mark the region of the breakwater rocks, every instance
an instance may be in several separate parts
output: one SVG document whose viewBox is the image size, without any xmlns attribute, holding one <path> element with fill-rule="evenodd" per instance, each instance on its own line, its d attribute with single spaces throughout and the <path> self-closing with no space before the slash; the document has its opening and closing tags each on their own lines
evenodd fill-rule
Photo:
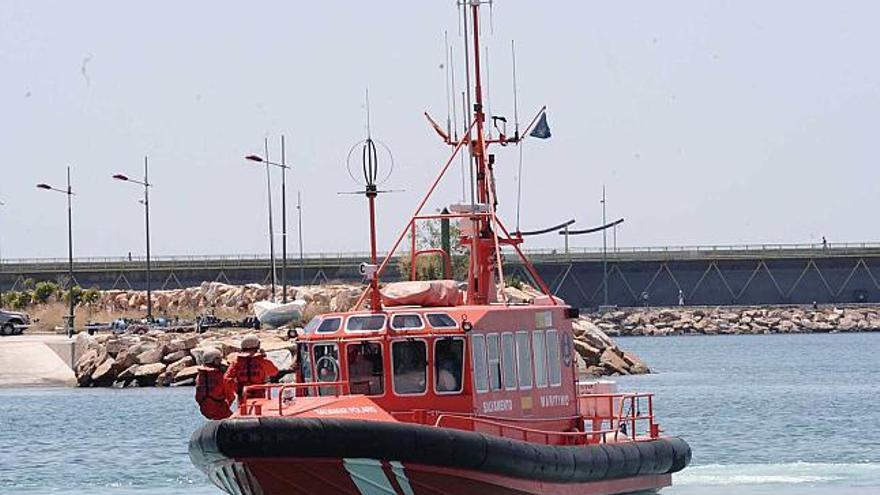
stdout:
<svg viewBox="0 0 880 495">
<path fill-rule="evenodd" d="M 764 334 L 787 333 L 816 333 L 880 331 L 880 306 L 859 306 L 855 307 L 731 307 L 697 308 L 680 307 L 672 308 L 630 308 L 591 314 L 586 317 L 609 336 L 660 336 L 694 334 Z"/>
<path fill-rule="evenodd" d="M 578 356 L 578 375 L 601 376 L 641 374 L 651 373 L 649 369 L 636 355 L 622 350 L 617 345 L 603 330 L 584 316 L 573 322 L 574 346 Z"/>
<path fill-rule="evenodd" d="M 241 338 L 249 331 L 243 330 L 228 330 L 184 334 L 153 331 L 140 335 L 128 333 L 119 335 L 107 334 L 92 337 L 84 333 L 78 334 L 75 344 L 78 357 L 73 370 L 79 387 L 181 386 L 194 384 L 198 366 L 205 351 L 209 348 L 218 349 L 224 356 L 224 361 L 231 353 L 239 351 Z M 257 334 L 267 357 L 273 361 L 281 371 L 292 369 L 295 343 L 275 333 L 262 332 Z"/>
<path fill-rule="evenodd" d="M 271 286 L 257 284 L 231 285 L 218 282 L 204 282 L 200 286 L 173 290 L 157 290 L 152 292 L 153 310 L 158 313 L 199 312 L 209 309 L 229 310 L 246 313 L 252 311 L 253 302 L 271 300 Z M 363 291 L 363 287 L 342 284 L 336 285 L 329 284 L 318 286 L 288 287 L 288 295 L 290 299 L 304 299 L 308 304 L 306 311 L 312 306 L 313 311 L 345 311 L 351 308 Z M 146 311 L 146 291 L 122 290 L 109 290 L 101 292 L 97 300 L 86 305 L 91 309 L 110 313 L 126 311 Z M 276 299 L 281 300 L 282 294 L 280 286 L 276 293 Z"/>
</svg>

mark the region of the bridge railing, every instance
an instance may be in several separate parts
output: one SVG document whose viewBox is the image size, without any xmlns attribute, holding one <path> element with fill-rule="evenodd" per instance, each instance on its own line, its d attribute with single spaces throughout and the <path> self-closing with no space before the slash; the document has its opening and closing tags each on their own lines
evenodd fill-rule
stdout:
<svg viewBox="0 0 880 495">
<path fill-rule="evenodd" d="M 842 255 L 876 250 L 880 252 L 880 242 L 849 242 L 845 243 L 821 243 L 702 245 L 607 247 L 608 256 L 619 258 L 632 258 L 644 255 L 728 256 L 747 255 L 794 255 L 824 253 L 831 255 Z M 268 254 L 226 254 L 222 255 L 179 255 L 151 257 L 151 262 L 159 267 L 166 265 L 201 267 L 212 267 L 220 265 L 228 267 L 264 265 L 269 258 Z M 74 263 L 79 266 L 124 268 L 147 263 L 144 256 L 95 256 L 74 258 Z M 554 257 L 561 258 L 565 256 L 594 258 L 603 254 L 602 247 L 577 247 L 566 250 L 559 248 L 537 248 L 524 250 L 527 255 L 541 258 Z M 332 253 L 306 253 L 302 256 L 305 264 L 336 262 L 350 262 L 369 259 L 368 252 L 336 252 Z M 9 258 L 1 260 L 3 267 L 45 267 L 51 265 L 67 265 L 67 258 Z M 288 256 L 288 266 L 298 266 L 299 255 Z"/>
</svg>

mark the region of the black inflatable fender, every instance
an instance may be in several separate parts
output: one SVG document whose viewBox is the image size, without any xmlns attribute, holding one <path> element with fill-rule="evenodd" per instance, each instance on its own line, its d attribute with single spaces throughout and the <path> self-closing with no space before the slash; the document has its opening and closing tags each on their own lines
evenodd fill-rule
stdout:
<svg viewBox="0 0 880 495">
<path fill-rule="evenodd" d="M 575 467 L 575 471 L 579 476 L 579 480 L 589 481 L 605 479 L 608 475 L 610 462 L 607 450 L 598 446 L 594 448 L 582 448 L 574 450 Z"/>
<path fill-rule="evenodd" d="M 691 449 L 682 439 L 667 437 L 647 441 L 575 446 L 556 446 L 527 442 L 469 431 L 414 424 L 340 419 L 275 417 L 255 419 L 237 419 L 208 422 L 195 432 L 190 441 L 190 455 L 194 464 L 205 470 L 213 469 L 211 465 L 229 459 L 278 457 L 283 458 L 369 458 L 469 470 L 506 476 L 558 483 L 583 482 L 656 474 L 669 474 L 683 469 L 691 459 Z"/>
<path fill-rule="evenodd" d="M 607 453 L 608 461 L 608 468 L 605 477 L 611 479 L 623 477 L 625 461 L 625 458 L 623 452 L 617 444 L 602 444 L 598 447 Z"/>
<path fill-rule="evenodd" d="M 673 452 L 673 461 L 671 467 L 666 473 L 672 473 L 680 471 L 690 463 L 692 455 L 692 452 L 688 444 L 682 439 L 675 437 L 669 437 L 664 439 L 671 443 L 671 445 Z"/>
</svg>

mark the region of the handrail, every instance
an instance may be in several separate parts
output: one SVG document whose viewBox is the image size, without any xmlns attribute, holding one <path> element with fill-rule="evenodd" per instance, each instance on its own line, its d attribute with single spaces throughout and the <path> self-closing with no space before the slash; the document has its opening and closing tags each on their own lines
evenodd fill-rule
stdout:
<svg viewBox="0 0 880 495">
<path fill-rule="evenodd" d="M 569 432 L 536 429 L 517 425 L 514 425 L 477 416 L 470 416 L 446 413 L 438 414 L 433 426 L 442 428 L 444 419 L 448 418 L 479 423 L 497 427 L 502 431 L 507 428 L 527 434 L 534 434 L 543 435 L 545 439 L 545 443 L 550 444 L 549 439 L 551 435 L 558 436 L 564 438 L 574 438 L 576 441 L 580 436 L 585 438 L 597 435 L 615 432 L 611 429 L 607 430 L 575 431 Z M 512 421 L 517 418 L 511 418 Z"/>
<path fill-rule="evenodd" d="M 603 422 L 607 419 L 614 433 L 614 440 L 617 440 L 623 425 L 630 424 L 630 430 L 626 435 L 631 440 L 636 440 L 636 427 L 637 421 L 648 421 L 648 433 L 651 438 L 659 437 L 659 426 L 654 422 L 653 407 L 653 393 L 601 393 L 599 394 L 578 394 L 576 399 L 593 399 L 597 400 L 608 399 L 608 410 L 614 409 L 614 400 L 619 399 L 616 416 L 588 416 L 584 415 L 584 419 Z M 636 413 L 640 399 L 647 399 L 647 405 L 648 411 L 646 415 Z M 624 405 L 629 402 L 630 415 L 624 414 Z"/>
</svg>

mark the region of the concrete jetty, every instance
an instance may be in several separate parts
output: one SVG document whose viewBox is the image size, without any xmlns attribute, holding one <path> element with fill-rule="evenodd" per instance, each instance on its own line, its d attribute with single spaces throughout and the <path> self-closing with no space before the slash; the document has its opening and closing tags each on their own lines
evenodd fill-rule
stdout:
<svg viewBox="0 0 880 495">
<path fill-rule="evenodd" d="M 75 355 L 74 341 L 64 336 L 48 334 L 26 335 L 0 338 L 0 388 L 23 387 L 71 387 L 77 385 L 72 366 Z"/>
</svg>

